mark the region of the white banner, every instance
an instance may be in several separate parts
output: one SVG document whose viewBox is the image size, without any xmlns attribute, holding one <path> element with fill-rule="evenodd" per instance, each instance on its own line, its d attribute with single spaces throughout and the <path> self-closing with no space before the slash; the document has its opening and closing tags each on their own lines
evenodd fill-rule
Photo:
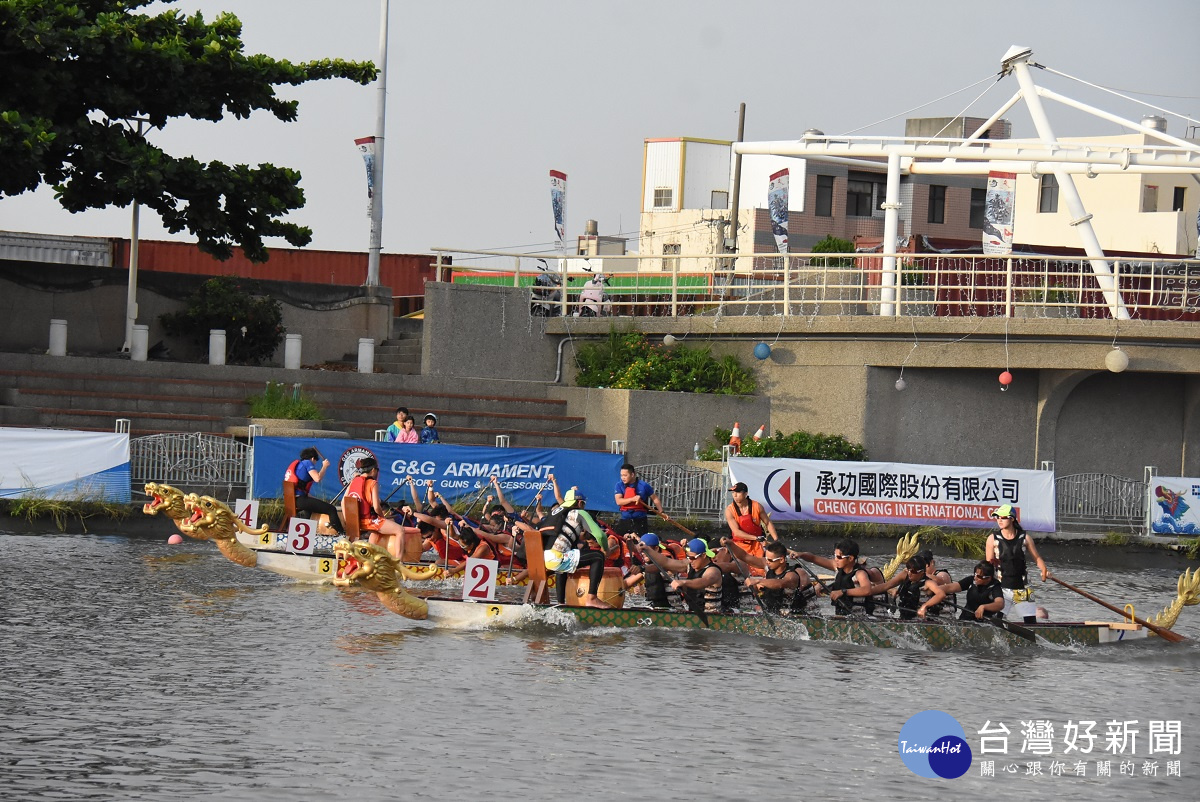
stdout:
<svg viewBox="0 0 1200 802">
<path fill-rule="evenodd" d="M 354 140 L 363 158 L 366 170 L 368 195 L 367 216 L 373 219 L 374 199 L 375 158 L 376 152 L 375 146 L 376 138 L 372 136 Z"/>
<path fill-rule="evenodd" d="M 983 230 L 983 254 L 1012 254 L 1013 231 L 1015 208 L 1015 196 L 1016 174 L 992 171 L 988 175 L 985 199 L 985 216 Z"/>
<path fill-rule="evenodd" d="M 1170 477 L 1155 476 L 1148 486 L 1148 506 L 1151 511 L 1151 532 L 1155 534 L 1181 534 L 1193 536 L 1200 535 L 1200 478 Z"/>
<path fill-rule="evenodd" d="M 785 168 L 770 176 L 767 195 L 770 214 L 772 222 L 772 229 L 778 251 L 782 254 L 787 253 L 789 249 L 788 236 L 789 212 L 789 170 Z"/>
<path fill-rule="evenodd" d="M 563 251 L 565 247 L 565 217 L 567 178 L 565 173 L 555 170 L 550 170 L 552 210 L 555 230 L 559 250 Z"/>
<path fill-rule="evenodd" d="M 129 434 L 29 428 L 0 428 L 0 453 L 4 453 L 4 460 L 0 462 L 0 495 L 7 498 L 33 496 L 64 500 L 88 500 L 127 503 L 131 502 Z"/>
<path fill-rule="evenodd" d="M 1055 532 L 1055 498 L 1054 475 L 1052 471 L 905 464 L 899 463 L 831 461 L 764 458 L 730 458 L 729 465 L 732 482 L 746 482 L 751 497 L 766 505 L 775 521 L 870 522 L 887 524 L 985 528 L 995 526 L 990 514 L 997 507 L 1006 503 L 1016 507 L 1019 521 L 1028 531 Z"/>
</svg>

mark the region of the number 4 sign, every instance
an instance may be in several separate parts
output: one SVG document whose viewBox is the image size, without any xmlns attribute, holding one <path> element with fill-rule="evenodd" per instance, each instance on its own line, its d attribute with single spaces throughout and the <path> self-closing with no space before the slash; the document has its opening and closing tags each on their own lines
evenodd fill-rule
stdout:
<svg viewBox="0 0 1200 802">
<path fill-rule="evenodd" d="M 498 562 L 494 560 L 473 558 L 468 558 L 465 569 L 462 597 L 464 601 L 493 601 L 495 597 L 498 567 Z"/>
<path fill-rule="evenodd" d="M 259 511 L 259 501 L 256 499 L 236 499 L 234 511 L 236 517 L 249 529 L 253 529 L 257 528 L 257 522 Z"/>
</svg>

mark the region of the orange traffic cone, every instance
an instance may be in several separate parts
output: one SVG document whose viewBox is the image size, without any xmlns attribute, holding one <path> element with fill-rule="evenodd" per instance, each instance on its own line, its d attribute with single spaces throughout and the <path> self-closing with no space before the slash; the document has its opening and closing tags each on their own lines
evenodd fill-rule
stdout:
<svg viewBox="0 0 1200 802">
<path fill-rule="evenodd" d="M 760 426 L 753 436 L 753 440 L 757 442 L 763 438 L 765 434 L 765 424 Z"/>
<path fill-rule="evenodd" d="M 733 447 L 735 453 L 739 453 L 742 441 L 740 434 L 740 425 L 736 420 L 729 441 L 729 445 Z"/>
</svg>

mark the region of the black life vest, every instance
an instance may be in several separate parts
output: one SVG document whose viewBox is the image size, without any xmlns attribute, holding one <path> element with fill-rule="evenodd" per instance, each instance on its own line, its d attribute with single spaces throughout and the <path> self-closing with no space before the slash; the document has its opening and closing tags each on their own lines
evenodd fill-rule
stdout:
<svg viewBox="0 0 1200 802">
<path fill-rule="evenodd" d="M 925 579 L 913 581 L 906 578 L 897 586 L 896 602 L 899 609 L 899 617 L 904 621 L 915 617 L 925 595 Z"/>
<path fill-rule="evenodd" d="M 759 601 L 768 612 L 777 613 L 784 611 L 785 600 L 787 604 L 787 612 L 800 614 L 805 611 L 808 601 L 815 596 L 815 590 L 811 584 L 805 587 L 799 585 L 789 593 L 784 588 L 774 589 L 762 588 L 759 592 Z M 776 572 L 769 569 L 764 573 L 768 579 L 782 579 L 789 572 L 794 572 L 800 576 L 796 568 L 785 566 L 783 570 Z"/>
<path fill-rule="evenodd" d="M 982 587 L 972 580 L 971 585 L 966 589 L 965 600 L 962 617 L 973 619 L 976 611 L 979 607 L 991 603 L 996 597 L 1001 597 L 1000 586 L 995 580 Z M 1003 609 L 994 613 L 985 613 L 985 615 L 1003 615 Z"/>
<path fill-rule="evenodd" d="M 724 581 L 701 589 L 686 588 L 682 594 L 690 610 L 694 612 L 715 613 L 722 613 Z M 700 577 L 712 567 L 720 568 L 711 562 L 699 570 L 689 564 L 687 576 L 688 579 L 695 579 Z M 724 572 L 722 576 L 724 580 Z"/>
<path fill-rule="evenodd" d="M 1010 540 L 1005 538 L 999 533 L 994 533 L 996 549 L 1000 564 L 998 570 L 998 577 L 1003 588 L 1017 589 L 1024 588 L 1028 585 L 1027 566 L 1024 552 L 1025 538 L 1024 532 Z"/>
<path fill-rule="evenodd" d="M 833 603 L 837 615 L 848 615 L 855 611 L 859 611 L 869 614 L 873 613 L 875 605 L 875 599 L 870 596 L 843 596 Z M 858 587 L 854 580 L 859 572 L 867 573 L 867 568 L 856 564 L 853 570 L 848 574 L 839 568 L 830 586 L 830 590 L 848 590 Z"/>
</svg>

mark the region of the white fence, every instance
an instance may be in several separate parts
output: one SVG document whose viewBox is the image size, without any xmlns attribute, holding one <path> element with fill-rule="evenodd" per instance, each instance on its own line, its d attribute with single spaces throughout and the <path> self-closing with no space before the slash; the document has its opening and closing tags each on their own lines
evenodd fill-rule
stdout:
<svg viewBox="0 0 1200 802">
<path fill-rule="evenodd" d="M 592 263 L 579 257 L 563 261 L 562 271 L 552 266 L 545 274 L 536 267 L 544 258 L 536 254 L 434 249 L 440 253 L 436 276 L 438 281 L 532 287 L 539 276 L 544 280 L 537 296 L 563 315 L 595 313 L 634 316 L 676 316 L 706 314 L 782 315 L 786 316 L 859 315 L 986 317 L 1110 318 L 1118 307 L 1102 292 L 1090 261 L 1079 257 L 923 253 L 763 254 L 602 257 L 593 261 L 603 265 L 604 303 L 596 304 L 595 289 L 584 286 L 598 274 L 577 267 Z M 1200 261 L 1192 259 L 1111 258 L 1112 285 L 1119 290 L 1121 305 L 1132 319 L 1200 321 Z M 896 269 L 884 271 L 884 256 L 896 256 Z M 557 287 L 544 285 L 546 274 L 560 282 Z M 452 266 L 443 260 L 451 253 L 457 261 Z"/>
</svg>

